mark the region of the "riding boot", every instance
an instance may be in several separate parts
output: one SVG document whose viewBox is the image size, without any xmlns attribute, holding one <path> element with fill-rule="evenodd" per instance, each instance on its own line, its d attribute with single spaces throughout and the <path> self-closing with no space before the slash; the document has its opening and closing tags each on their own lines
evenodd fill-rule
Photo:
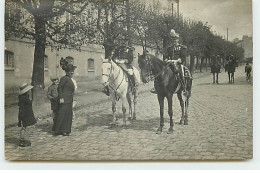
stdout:
<svg viewBox="0 0 260 173">
<path fill-rule="evenodd" d="M 136 86 L 135 78 L 134 75 L 129 75 L 129 77 L 131 85 L 132 92 L 135 92 Z"/>
<path fill-rule="evenodd" d="M 130 82 L 133 87 L 136 87 L 135 78 L 134 80 L 134 75 L 129 75 Z"/>
<path fill-rule="evenodd" d="M 107 86 L 105 86 L 102 92 L 106 94 L 108 97 L 110 95 L 109 91 L 109 87 Z"/>
<path fill-rule="evenodd" d="M 186 87 L 186 83 L 183 75 L 182 72 L 179 71 L 179 76 L 181 84 L 183 88 L 183 93 L 186 97 L 187 92 Z"/>
</svg>

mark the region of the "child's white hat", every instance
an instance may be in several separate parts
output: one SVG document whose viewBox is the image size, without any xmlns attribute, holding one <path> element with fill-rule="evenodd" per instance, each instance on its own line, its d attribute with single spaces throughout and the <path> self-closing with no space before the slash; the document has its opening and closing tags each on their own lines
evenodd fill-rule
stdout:
<svg viewBox="0 0 260 173">
<path fill-rule="evenodd" d="M 26 83 L 24 83 L 18 88 L 20 88 L 19 95 L 21 95 L 27 92 L 33 88 L 33 86 Z"/>
</svg>

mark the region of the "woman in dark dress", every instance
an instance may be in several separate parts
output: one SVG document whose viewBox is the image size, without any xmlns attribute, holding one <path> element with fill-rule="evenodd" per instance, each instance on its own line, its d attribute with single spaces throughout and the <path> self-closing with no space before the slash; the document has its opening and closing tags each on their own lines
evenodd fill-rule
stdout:
<svg viewBox="0 0 260 173">
<path fill-rule="evenodd" d="M 60 78 L 60 82 L 58 86 L 58 95 L 60 103 L 59 108 L 58 116 L 57 116 L 55 128 L 54 130 L 56 135 L 60 135 L 67 136 L 71 133 L 72 120 L 73 114 L 72 109 L 73 97 L 75 89 L 75 86 L 71 78 L 73 77 L 74 71 L 76 67 L 71 64 L 66 64 L 64 65 L 63 65 L 62 69 L 64 69 L 66 73 L 66 75 Z"/>
<path fill-rule="evenodd" d="M 36 119 L 35 119 L 32 107 L 32 102 L 30 97 L 31 95 L 31 89 L 34 87 L 30 85 L 25 83 L 20 86 L 20 90 L 18 98 L 19 100 L 18 107 L 19 105 L 18 122 L 18 127 L 22 127 L 20 131 L 20 142 L 19 146 L 24 147 L 31 145 L 29 140 L 26 142 L 25 138 L 26 128 L 35 124 L 36 124 Z"/>
</svg>

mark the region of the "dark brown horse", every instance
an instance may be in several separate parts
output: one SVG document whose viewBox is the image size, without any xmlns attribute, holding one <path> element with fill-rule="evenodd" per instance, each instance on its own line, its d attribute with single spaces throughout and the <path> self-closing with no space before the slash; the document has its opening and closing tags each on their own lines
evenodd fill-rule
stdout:
<svg viewBox="0 0 260 173">
<path fill-rule="evenodd" d="M 217 63 L 213 63 L 211 66 L 211 72 L 213 75 L 213 84 L 216 83 L 218 84 L 218 74 L 220 73 L 221 65 L 220 65 Z"/>
<path fill-rule="evenodd" d="M 225 67 L 225 71 L 227 71 L 228 72 L 229 82 L 230 83 L 234 84 L 234 76 L 235 70 L 237 66 L 237 64 L 235 60 L 230 60 L 226 63 Z"/>
<path fill-rule="evenodd" d="M 141 70 L 141 78 L 144 83 L 147 83 L 151 74 L 155 80 L 154 83 L 157 96 L 160 107 L 160 125 L 156 133 L 161 134 L 164 123 L 164 116 L 163 118 L 164 110 L 164 98 L 166 97 L 168 101 L 168 112 L 170 119 L 170 127 L 167 134 L 173 133 L 173 118 L 172 120 L 173 113 L 172 106 L 173 102 L 172 100 L 173 94 L 177 93 L 177 96 L 179 100 L 182 112 L 181 121 L 180 119 L 180 124 L 188 125 L 188 115 L 187 111 L 189 103 L 189 99 L 191 95 L 191 89 L 192 81 L 190 80 L 187 84 L 186 90 L 186 94 L 183 94 L 183 87 L 180 83 L 180 79 L 178 75 L 178 68 L 177 61 L 170 64 L 165 62 L 154 56 L 149 54 L 143 55 L 138 55 L 138 63 Z"/>
</svg>

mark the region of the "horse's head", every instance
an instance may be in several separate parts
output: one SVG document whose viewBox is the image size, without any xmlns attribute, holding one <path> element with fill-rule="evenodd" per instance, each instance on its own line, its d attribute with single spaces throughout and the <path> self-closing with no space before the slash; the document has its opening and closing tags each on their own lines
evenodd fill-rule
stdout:
<svg viewBox="0 0 260 173">
<path fill-rule="evenodd" d="M 147 83 L 148 83 L 150 79 L 149 79 L 151 72 L 151 66 L 152 66 L 150 57 L 149 56 L 145 54 L 141 55 L 138 52 L 138 61 L 139 67 L 141 70 L 141 76 L 142 82 Z"/>
<path fill-rule="evenodd" d="M 102 85 L 107 86 L 109 84 L 109 80 L 112 74 L 112 61 L 110 60 L 103 60 L 102 65 L 102 76 L 101 81 Z"/>
</svg>

